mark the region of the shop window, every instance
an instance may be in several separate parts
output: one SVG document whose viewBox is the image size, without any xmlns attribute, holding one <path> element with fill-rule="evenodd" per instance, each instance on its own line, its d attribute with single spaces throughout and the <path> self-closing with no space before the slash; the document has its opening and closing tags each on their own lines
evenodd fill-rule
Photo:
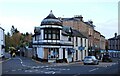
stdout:
<svg viewBox="0 0 120 76">
<path fill-rule="evenodd" d="M 71 38 L 69 36 L 68 41 L 71 41 Z"/>
<path fill-rule="evenodd" d="M 48 59 L 55 59 L 59 57 L 59 49 L 57 48 L 49 48 L 48 57 Z"/>
</svg>

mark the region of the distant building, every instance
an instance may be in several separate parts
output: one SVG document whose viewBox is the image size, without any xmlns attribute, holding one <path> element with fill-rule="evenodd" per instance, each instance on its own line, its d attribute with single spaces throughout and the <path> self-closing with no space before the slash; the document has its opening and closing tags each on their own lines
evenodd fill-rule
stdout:
<svg viewBox="0 0 120 76">
<path fill-rule="evenodd" d="M 100 48 L 101 52 L 105 52 L 106 40 L 104 36 L 102 35 L 100 35 Z"/>
<path fill-rule="evenodd" d="M 116 35 L 112 38 L 108 39 L 108 54 L 112 57 L 118 57 L 119 59 L 120 55 L 120 35 L 117 35 L 117 33 L 114 34 Z"/>
<path fill-rule="evenodd" d="M 95 30 L 94 31 L 94 50 L 95 50 L 93 55 L 96 55 L 98 51 L 99 53 L 100 51 L 100 32 L 99 32 Z"/>
<path fill-rule="evenodd" d="M 52 10 L 49 15 L 42 21 L 40 26 L 39 27 L 35 27 L 34 32 L 36 33 L 33 36 L 33 42 L 34 56 L 38 57 L 40 59 L 38 60 L 49 62 L 55 62 L 59 61 L 61 62 L 65 61 L 69 62 L 76 61 L 84 59 L 82 58 L 88 55 L 88 41 L 87 37 L 86 37 L 78 31 L 68 26 L 63 25 L 61 20 L 60 20 L 53 15 Z"/>
<path fill-rule="evenodd" d="M 5 41 L 4 30 L 1 26 L 0 28 L 0 57 L 3 57 L 4 56 L 5 46 Z"/>
<path fill-rule="evenodd" d="M 120 51 L 120 35 L 117 35 L 117 33 L 114 34 L 116 35 L 112 38 L 108 39 L 108 48 L 109 50 L 113 50 Z"/>
</svg>

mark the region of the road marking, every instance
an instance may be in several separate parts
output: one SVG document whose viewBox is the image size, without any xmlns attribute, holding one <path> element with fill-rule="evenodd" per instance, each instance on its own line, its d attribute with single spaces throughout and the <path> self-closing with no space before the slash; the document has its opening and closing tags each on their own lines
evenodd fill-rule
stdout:
<svg viewBox="0 0 120 76">
<path fill-rule="evenodd" d="M 13 70 L 11 71 L 15 71 L 17 70 Z"/>
<path fill-rule="evenodd" d="M 79 73 L 74 75 L 72 76 L 79 76 L 81 74 Z"/>
<path fill-rule="evenodd" d="M 46 72 L 43 73 L 47 74 L 55 74 L 55 72 L 53 71 L 50 71 Z"/>
<path fill-rule="evenodd" d="M 23 69 L 19 69 L 17 70 L 21 70 Z"/>
<path fill-rule="evenodd" d="M 3 61 L 0 62 L 1 63 L 5 62 L 11 59 L 10 57 L 9 59 L 7 59 Z"/>
<path fill-rule="evenodd" d="M 93 69 L 88 71 L 90 72 L 94 71 L 100 68 L 95 68 Z"/>
<path fill-rule="evenodd" d="M 25 67 L 31 68 L 33 66 L 28 66 L 24 64 L 23 65 L 23 60 L 20 58 L 13 58 L 15 59 L 19 59 L 22 66 Z"/>
<path fill-rule="evenodd" d="M 5 71 L 6 73 L 10 71 Z"/>
</svg>

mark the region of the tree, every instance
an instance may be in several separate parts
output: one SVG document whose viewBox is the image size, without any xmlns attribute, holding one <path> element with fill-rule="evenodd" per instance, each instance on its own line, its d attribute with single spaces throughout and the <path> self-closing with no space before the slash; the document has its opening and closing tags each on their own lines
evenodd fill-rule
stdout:
<svg viewBox="0 0 120 76">
<path fill-rule="evenodd" d="M 5 51 L 8 51 L 10 46 L 12 45 L 10 33 L 8 32 L 6 36 L 5 34 L 5 42 L 6 48 L 5 46 Z"/>
<path fill-rule="evenodd" d="M 27 33 L 29 32 L 23 33 L 21 33 L 17 30 L 18 29 L 13 26 L 15 25 L 12 25 L 11 30 L 11 36 L 9 32 L 8 32 L 6 36 L 5 34 L 5 39 L 6 43 L 5 41 L 6 46 L 6 50 L 9 50 L 9 47 L 14 47 L 16 49 L 20 49 L 21 46 L 22 48 L 26 46 L 30 46 L 29 45 L 32 39 L 32 34 Z"/>
</svg>

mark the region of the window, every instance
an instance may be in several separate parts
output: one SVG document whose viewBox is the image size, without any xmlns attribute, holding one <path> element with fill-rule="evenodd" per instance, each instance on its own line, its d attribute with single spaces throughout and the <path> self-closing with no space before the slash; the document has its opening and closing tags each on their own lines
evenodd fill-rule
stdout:
<svg viewBox="0 0 120 76">
<path fill-rule="evenodd" d="M 76 36 L 76 46 L 78 46 L 78 38 Z"/>
<path fill-rule="evenodd" d="M 83 44 L 82 38 L 81 39 L 81 48 Z"/>
<path fill-rule="evenodd" d="M 69 36 L 68 41 L 71 41 L 71 38 Z"/>
<path fill-rule="evenodd" d="M 59 57 L 59 49 L 57 48 L 49 48 L 48 59 L 55 59 Z"/>
<path fill-rule="evenodd" d="M 48 28 L 50 29 L 44 29 L 44 39 L 47 40 L 60 40 L 60 30 L 56 29 L 52 29 Z"/>
<path fill-rule="evenodd" d="M 85 48 L 86 46 L 86 38 L 85 40 Z"/>
</svg>

